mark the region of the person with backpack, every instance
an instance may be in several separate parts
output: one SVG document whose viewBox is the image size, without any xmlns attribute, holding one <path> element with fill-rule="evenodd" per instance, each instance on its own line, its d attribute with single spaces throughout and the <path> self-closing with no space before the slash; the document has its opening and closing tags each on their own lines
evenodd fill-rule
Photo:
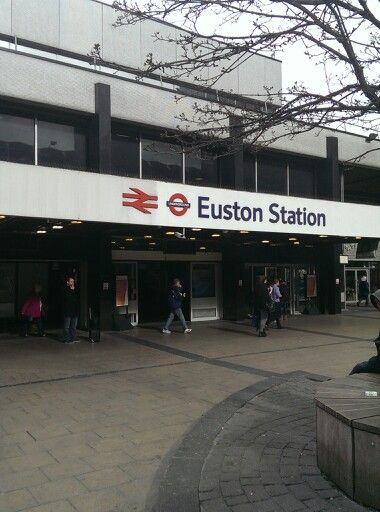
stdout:
<svg viewBox="0 0 380 512">
<path fill-rule="evenodd" d="M 172 286 L 169 292 L 168 303 L 170 309 L 170 313 L 166 322 L 165 327 L 161 330 L 165 334 L 170 334 L 171 332 L 169 328 L 176 315 L 181 323 L 185 334 L 189 333 L 193 330 L 187 326 L 186 321 L 183 314 L 182 308 L 182 304 L 186 297 L 186 295 L 183 290 L 180 280 L 177 277 L 173 282 Z"/>
</svg>

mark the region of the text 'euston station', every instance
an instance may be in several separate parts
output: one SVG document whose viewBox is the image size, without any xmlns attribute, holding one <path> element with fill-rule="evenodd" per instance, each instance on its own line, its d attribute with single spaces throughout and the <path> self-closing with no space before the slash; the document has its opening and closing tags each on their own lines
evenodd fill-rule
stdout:
<svg viewBox="0 0 380 512">
<path fill-rule="evenodd" d="M 241 221 L 248 222 L 264 222 L 264 212 L 262 208 L 246 206 L 242 206 L 236 201 L 230 204 L 221 204 L 210 202 L 210 198 L 200 196 L 198 199 L 198 218 Z M 276 203 L 272 203 L 268 206 L 269 222 L 274 224 L 279 223 L 283 224 L 313 226 L 326 226 L 326 215 L 323 213 L 308 211 L 306 207 L 299 207 L 295 210 L 291 210 Z"/>
</svg>

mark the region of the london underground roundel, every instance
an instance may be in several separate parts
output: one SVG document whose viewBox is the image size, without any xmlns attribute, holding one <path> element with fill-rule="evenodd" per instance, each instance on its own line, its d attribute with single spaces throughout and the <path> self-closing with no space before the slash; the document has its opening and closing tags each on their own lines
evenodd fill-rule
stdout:
<svg viewBox="0 0 380 512">
<path fill-rule="evenodd" d="M 166 204 L 173 215 L 178 216 L 183 216 L 187 211 L 190 207 L 190 204 L 187 199 L 183 194 L 179 193 L 174 193 L 169 199 Z"/>
</svg>

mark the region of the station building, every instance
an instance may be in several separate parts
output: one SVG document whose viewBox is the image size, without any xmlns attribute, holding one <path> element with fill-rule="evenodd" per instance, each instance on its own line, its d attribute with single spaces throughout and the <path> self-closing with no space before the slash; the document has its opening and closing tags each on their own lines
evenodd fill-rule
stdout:
<svg viewBox="0 0 380 512">
<path fill-rule="evenodd" d="M 281 87 L 281 61 L 256 55 L 218 82 L 218 89 L 204 88 L 191 79 L 166 78 L 155 74 L 136 80 L 136 74 L 150 51 L 163 58 L 176 53 L 176 47 L 152 37 L 157 31 L 166 34 L 178 29 L 159 21 L 145 21 L 130 27 L 113 27 L 117 15 L 111 7 L 94 0 L 28 0 L 28 5 L 15 0 L 0 1 L 0 326 L 7 329 L 16 323 L 23 300 L 34 283 L 41 283 L 48 306 L 47 321 L 50 326 L 60 326 L 60 293 L 67 275 L 75 275 L 80 290 L 82 327 L 87 327 L 89 306 L 99 316 L 102 329 L 121 329 L 126 314 L 133 324 L 162 321 L 167 313 L 167 288 L 174 277 L 180 278 L 189 294 L 184 315 L 192 321 L 223 319 L 240 320 L 250 311 L 256 275 L 285 279 L 290 284 L 292 313 L 336 313 L 357 299 L 357 279 L 366 274 L 372 288 L 380 286 L 378 247 L 380 232 L 380 152 L 367 150 L 380 148 L 380 141 L 330 129 L 280 139 L 255 153 L 242 146 L 231 154 L 219 154 L 212 148 L 189 153 L 162 134 L 176 132 L 181 111 L 190 115 L 194 101 L 236 105 L 249 102 L 251 109 L 269 108 L 262 99 L 267 87 L 277 90 Z M 89 56 L 94 43 L 100 43 L 102 58 L 101 63 Z M 367 155 L 348 166 L 343 164 L 363 154 Z"/>
</svg>

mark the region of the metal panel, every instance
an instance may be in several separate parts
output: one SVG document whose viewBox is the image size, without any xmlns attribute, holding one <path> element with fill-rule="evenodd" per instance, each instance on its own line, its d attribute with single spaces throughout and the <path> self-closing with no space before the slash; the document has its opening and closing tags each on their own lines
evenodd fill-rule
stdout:
<svg viewBox="0 0 380 512">
<path fill-rule="evenodd" d="M 94 44 L 99 43 L 103 48 L 102 31 L 102 4 L 95 2 L 91 2 L 87 0 L 60 0 L 60 47 L 72 51 L 85 54 L 90 52 Z"/>
<path fill-rule="evenodd" d="M 7 34 L 11 34 L 12 28 L 11 23 L 12 19 L 11 8 L 12 0 L 0 0 L 0 14 L 1 12 L 0 21 L 0 32 L 3 33 Z"/>
<path fill-rule="evenodd" d="M 32 40 L 38 40 L 38 42 L 48 45 L 55 46 L 59 46 L 59 0 L 12 0 L 12 33 L 21 38 Z"/>
<path fill-rule="evenodd" d="M 127 27 L 114 27 L 113 24 L 117 17 L 116 13 L 113 10 L 106 6 L 102 6 L 103 10 L 103 59 L 107 61 L 127 64 L 131 67 L 139 67 L 141 62 L 140 53 L 140 23 Z"/>
</svg>

